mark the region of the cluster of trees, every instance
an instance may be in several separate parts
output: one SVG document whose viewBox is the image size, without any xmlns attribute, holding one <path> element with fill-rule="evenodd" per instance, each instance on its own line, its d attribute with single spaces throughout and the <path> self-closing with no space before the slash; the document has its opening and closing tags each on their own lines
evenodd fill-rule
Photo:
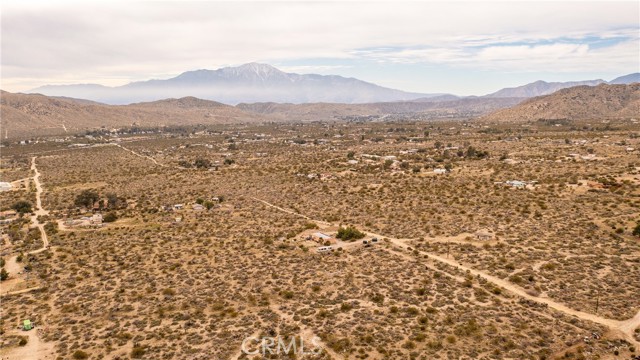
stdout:
<svg viewBox="0 0 640 360">
<path fill-rule="evenodd" d="M 351 226 L 346 226 L 348 227 L 340 227 L 336 236 L 337 238 L 342 240 L 345 241 L 352 241 L 364 238 L 366 234 Z"/>
<path fill-rule="evenodd" d="M 29 202 L 25 200 L 19 200 L 12 205 L 12 209 L 16 211 L 17 213 L 22 214 L 31 213 L 32 211 L 32 204 Z"/>
<path fill-rule="evenodd" d="M 74 204 L 79 207 L 93 208 L 96 203 L 100 209 L 120 209 L 127 206 L 126 199 L 119 197 L 114 193 L 107 193 L 104 197 L 99 194 L 96 190 L 88 189 L 83 191 L 77 195 L 74 201 Z"/>
<path fill-rule="evenodd" d="M 202 205 L 208 209 L 206 210 L 209 210 L 215 206 L 215 202 L 214 201 L 206 200 L 202 198 L 197 198 L 195 202 L 198 204 Z M 225 199 L 225 197 L 221 195 L 219 196 L 211 198 L 219 203 L 222 203 Z"/>
</svg>

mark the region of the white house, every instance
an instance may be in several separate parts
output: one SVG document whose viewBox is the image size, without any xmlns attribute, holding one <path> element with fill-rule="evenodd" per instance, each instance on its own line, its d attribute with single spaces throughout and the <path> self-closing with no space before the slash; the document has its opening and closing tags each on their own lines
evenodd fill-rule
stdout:
<svg viewBox="0 0 640 360">
<path fill-rule="evenodd" d="M 13 187 L 11 183 L 7 182 L 0 182 L 0 191 L 8 191 L 12 190 Z"/>
<path fill-rule="evenodd" d="M 102 214 L 98 213 L 94 214 L 93 214 L 90 220 L 90 223 L 94 225 L 101 225 L 103 221 L 103 217 Z"/>
</svg>

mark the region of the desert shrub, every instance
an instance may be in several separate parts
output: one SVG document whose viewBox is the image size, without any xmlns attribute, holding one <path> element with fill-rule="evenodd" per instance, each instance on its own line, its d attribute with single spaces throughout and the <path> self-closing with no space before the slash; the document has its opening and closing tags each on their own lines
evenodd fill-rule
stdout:
<svg viewBox="0 0 640 360">
<path fill-rule="evenodd" d="M 174 296 L 176 293 L 177 292 L 173 289 L 169 288 L 165 288 L 162 293 L 165 295 L 170 296 Z"/>
<path fill-rule="evenodd" d="M 12 205 L 12 209 L 21 214 L 30 213 L 32 212 L 32 204 L 29 202 L 25 200 L 19 200 Z"/>
<path fill-rule="evenodd" d="M 318 229 L 318 225 L 316 223 L 312 222 L 308 222 L 304 225 L 304 229 L 306 230 L 313 229 Z"/>
<path fill-rule="evenodd" d="M 209 168 L 211 165 L 210 161 L 206 159 L 199 158 L 195 160 L 194 165 L 198 168 Z"/>
<path fill-rule="evenodd" d="M 416 348 L 416 345 L 414 341 L 408 340 L 402 346 L 403 348 L 411 350 Z"/>
<path fill-rule="evenodd" d="M 28 337 L 24 336 L 21 336 L 19 341 L 18 344 L 20 346 L 26 346 L 28 342 Z"/>
<path fill-rule="evenodd" d="M 72 356 L 73 358 L 78 360 L 87 359 L 89 356 L 89 354 L 81 350 L 76 350 L 73 354 Z"/>
<path fill-rule="evenodd" d="M 365 234 L 353 227 L 349 226 L 344 228 L 340 227 L 336 236 L 336 237 L 345 241 L 351 241 L 363 238 L 367 235 Z"/>
<path fill-rule="evenodd" d="M 349 303 L 342 303 L 341 308 L 340 306 L 341 311 L 346 312 L 347 312 L 353 309 L 353 306 Z"/>
<path fill-rule="evenodd" d="M 145 353 L 145 352 L 144 348 L 139 346 L 134 346 L 131 352 L 131 357 L 134 358 L 142 358 Z"/>
<path fill-rule="evenodd" d="M 117 220 L 117 215 L 113 212 L 109 212 L 104 216 L 103 221 L 109 223 L 109 222 L 113 222 Z"/>
</svg>

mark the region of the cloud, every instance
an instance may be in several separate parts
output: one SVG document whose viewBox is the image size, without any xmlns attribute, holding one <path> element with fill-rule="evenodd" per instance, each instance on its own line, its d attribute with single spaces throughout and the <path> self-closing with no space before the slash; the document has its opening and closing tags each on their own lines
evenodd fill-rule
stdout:
<svg viewBox="0 0 640 360">
<path fill-rule="evenodd" d="M 531 64 L 539 68 L 552 65 L 555 58 L 564 70 L 568 58 L 576 62 L 578 68 L 591 69 L 609 63 L 628 65 L 635 59 L 631 54 L 633 43 L 637 36 L 639 6 L 637 2 L 515 2 L 450 2 L 326 2 L 322 3 L 173 1 L 167 2 L 55 2 L 10 0 L 2 2 L 1 20 L 2 42 L 2 86 L 26 89 L 34 82 L 97 82 L 114 85 L 119 82 L 175 75 L 189 69 L 212 68 L 257 61 L 298 66 L 294 61 L 328 59 L 348 61 L 361 59 L 384 63 L 422 63 L 472 67 L 475 60 L 483 68 L 527 69 Z M 617 53 L 600 51 L 587 40 L 592 39 L 623 39 L 608 45 L 608 49 L 624 51 L 622 60 Z"/>
<path fill-rule="evenodd" d="M 353 52 L 354 56 L 367 58 L 380 62 L 390 62 L 404 64 L 414 64 L 418 63 L 446 65 L 452 67 L 491 70 L 518 71 L 546 71 L 553 70 L 559 72 L 595 72 L 602 71 L 604 66 L 614 71 L 618 69 L 637 69 L 640 64 L 640 41 L 637 36 L 612 42 L 605 46 L 591 47 L 589 43 L 600 43 L 601 38 L 592 38 L 588 41 L 572 43 L 565 43 L 563 39 L 546 39 L 543 44 L 530 44 L 504 45 L 497 42 L 483 42 L 484 46 L 470 46 L 454 44 L 450 47 L 426 48 L 392 48 L 388 47 L 357 50 Z"/>
</svg>

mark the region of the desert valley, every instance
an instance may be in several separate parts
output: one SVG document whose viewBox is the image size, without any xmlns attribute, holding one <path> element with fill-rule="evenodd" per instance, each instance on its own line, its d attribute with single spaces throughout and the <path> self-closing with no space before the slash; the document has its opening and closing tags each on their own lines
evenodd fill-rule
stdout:
<svg viewBox="0 0 640 360">
<path fill-rule="evenodd" d="M 225 105 L 193 97 L 120 107 L 37 95 L 2 93 L 3 130 L 8 134 L 2 145 L 2 248 L 2 357 L 12 359 L 171 359 L 281 358 L 285 355 L 259 352 L 261 343 L 242 339 L 275 336 L 315 344 L 317 352 L 287 357 L 339 359 L 418 359 L 451 358 L 477 359 L 628 358 L 640 354 L 640 152 L 640 84 L 571 87 L 475 117 L 438 118 L 426 110 L 383 113 L 384 105 L 315 104 Z M 23 332 L 25 318 L 36 324 L 34 331 Z M 135 127 L 117 120 L 136 118 Z"/>
<path fill-rule="evenodd" d="M 0 360 L 435 360 L 640 360 L 640 18 L 639 1 L 303 1 L 133 0 L 129 1 L 3 0 L 0 9 Z"/>
</svg>

